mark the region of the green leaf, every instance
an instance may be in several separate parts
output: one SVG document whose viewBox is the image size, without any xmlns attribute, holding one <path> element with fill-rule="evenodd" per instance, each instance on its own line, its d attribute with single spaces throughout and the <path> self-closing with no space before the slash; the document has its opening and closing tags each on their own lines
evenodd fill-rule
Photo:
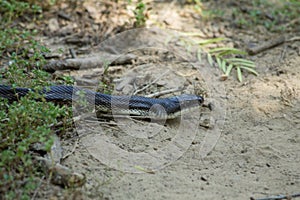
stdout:
<svg viewBox="0 0 300 200">
<path fill-rule="evenodd" d="M 225 74 L 226 71 L 226 61 L 224 60 L 222 60 L 221 68 Z"/>
<path fill-rule="evenodd" d="M 242 82 L 242 75 L 241 68 L 239 67 L 237 67 L 237 77 L 240 82 Z"/>
<path fill-rule="evenodd" d="M 237 58 L 229 58 L 224 60 L 226 60 L 226 61 L 234 65 L 241 65 L 253 68 L 255 68 L 255 63 L 251 61 L 245 59 Z"/>
<path fill-rule="evenodd" d="M 255 68 L 255 66 L 256 65 L 247 63 L 239 62 L 232 62 L 230 63 L 236 66 L 238 65 L 243 66 L 250 68 Z"/>
<path fill-rule="evenodd" d="M 207 56 L 208 61 L 211 67 L 212 66 L 213 68 L 213 59 L 211 55 L 211 54 L 208 53 Z"/>
<path fill-rule="evenodd" d="M 258 74 L 254 69 L 242 66 L 239 67 L 243 69 L 244 69 L 252 73 L 257 76 L 258 76 Z"/>
<path fill-rule="evenodd" d="M 256 64 L 252 61 L 246 59 L 240 58 L 229 58 L 227 59 L 226 60 L 226 61 L 231 62 L 238 62 L 247 63 L 255 65 Z"/>
<path fill-rule="evenodd" d="M 202 46 L 215 43 L 225 40 L 225 38 L 214 38 L 212 39 L 202 40 L 198 40 L 194 41 L 195 43 Z"/>
<path fill-rule="evenodd" d="M 231 65 L 230 63 L 226 70 L 225 75 L 229 76 L 230 73 L 233 67 L 232 63 Z"/>
<path fill-rule="evenodd" d="M 201 58 L 202 52 L 203 51 L 199 48 L 197 51 L 197 58 L 200 63 L 202 60 L 202 56 Z"/>
<path fill-rule="evenodd" d="M 155 172 L 151 170 L 145 169 L 144 167 L 137 165 L 133 167 L 138 170 L 146 173 L 155 174 Z"/>
<path fill-rule="evenodd" d="M 222 54 L 222 56 L 230 54 L 240 54 L 245 55 L 248 53 L 246 52 L 235 48 L 221 47 L 219 48 L 215 48 L 210 50 L 209 53 L 217 54 L 221 56 Z"/>
</svg>

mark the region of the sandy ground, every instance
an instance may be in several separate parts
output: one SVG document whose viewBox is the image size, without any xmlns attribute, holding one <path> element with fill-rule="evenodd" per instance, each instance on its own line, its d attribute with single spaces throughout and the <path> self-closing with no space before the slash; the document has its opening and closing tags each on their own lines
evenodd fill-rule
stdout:
<svg viewBox="0 0 300 200">
<path fill-rule="evenodd" d="M 255 61 L 259 76 L 247 75 L 241 84 L 233 75 L 226 81 L 220 81 L 220 74 L 217 69 L 209 66 L 204 55 L 201 62 L 196 60 L 193 50 L 189 55 L 185 49 L 178 45 L 178 39 L 165 29 L 151 31 L 135 30 L 129 34 L 118 35 L 114 38 L 100 44 L 101 50 L 106 45 L 116 50 L 118 54 L 129 53 L 139 56 L 133 63 L 111 67 L 107 75 L 116 83 L 114 93 L 131 94 L 138 88 L 142 88 L 146 84 L 151 86 L 138 94 L 145 95 L 169 89 L 180 88 L 172 94 L 192 93 L 206 95 L 206 104 L 210 103 L 214 106 L 212 110 L 205 108 L 191 112 L 179 119 L 166 122 L 156 122 L 152 123 L 136 120 L 120 119 L 98 122 L 82 121 L 75 125 L 78 137 L 68 138 L 63 141 L 65 152 L 70 152 L 76 143 L 76 150 L 62 163 L 74 170 L 86 175 L 87 181 L 83 188 L 63 190 L 55 185 L 40 194 L 53 198 L 102 199 L 243 199 L 256 198 L 281 194 L 291 194 L 299 192 L 300 184 L 300 103 L 299 99 L 300 89 L 300 42 L 287 43 L 251 57 Z M 181 16 L 182 10 L 178 5 L 161 4 L 165 9 L 153 8 L 161 23 L 167 19 L 168 28 L 193 32 L 202 29 L 192 18 Z M 250 41 L 259 42 L 270 37 L 268 35 L 258 35 L 254 32 L 239 33 L 227 28 L 222 34 L 230 34 L 234 44 L 246 44 Z M 88 70 L 83 74 L 76 74 L 82 77 L 93 72 Z M 205 126 L 206 121 L 209 125 Z"/>
</svg>

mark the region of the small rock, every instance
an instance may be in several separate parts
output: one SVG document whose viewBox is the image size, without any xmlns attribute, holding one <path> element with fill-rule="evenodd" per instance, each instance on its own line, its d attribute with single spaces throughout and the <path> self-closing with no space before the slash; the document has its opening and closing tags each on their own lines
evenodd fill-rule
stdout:
<svg viewBox="0 0 300 200">
<path fill-rule="evenodd" d="M 55 32 L 60 28 L 59 25 L 59 24 L 56 18 L 51 18 L 48 23 L 49 28 L 51 32 Z"/>
<path fill-rule="evenodd" d="M 220 79 L 219 77 L 220 81 L 224 81 L 228 79 L 228 76 L 226 74 L 222 74 L 224 75 L 221 75 Z"/>
<path fill-rule="evenodd" d="M 207 176 L 203 175 L 202 177 L 201 175 L 201 180 L 203 181 L 207 181 L 208 180 Z"/>
<path fill-rule="evenodd" d="M 160 87 L 166 85 L 167 84 L 166 81 L 162 80 L 160 80 L 156 82 L 156 85 Z"/>
</svg>

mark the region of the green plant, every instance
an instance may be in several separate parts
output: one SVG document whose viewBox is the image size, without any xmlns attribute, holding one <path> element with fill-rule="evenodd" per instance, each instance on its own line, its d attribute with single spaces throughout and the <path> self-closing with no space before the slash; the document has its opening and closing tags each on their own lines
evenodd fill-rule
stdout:
<svg viewBox="0 0 300 200">
<path fill-rule="evenodd" d="M 108 75 L 109 71 L 110 63 L 110 61 L 104 59 L 103 67 L 104 69 L 103 74 L 101 76 L 98 86 L 98 91 L 102 93 L 108 94 L 112 94 L 113 90 L 113 84 L 111 84 L 111 80 Z"/>
<path fill-rule="evenodd" d="M 237 19 L 233 21 L 238 27 L 245 28 L 261 25 L 265 27 L 269 31 L 283 31 L 289 28 L 293 28 L 298 20 L 299 16 L 300 8 L 300 2 L 292 0 L 275 0 L 272 4 L 268 1 L 262 0 L 251 1 L 251 5 L 245 5 L 242 10 L 236 7 L 232 8 L 232 15 Z"/>
<path fill-rule="evenodd" d="M 99 90 L 101 93 L 108 94 L 112 94 L 114 88 L 113 88 L 112 84 L 107 83 L 104 79 L 103 81 L 100 81 L 98 85 Z"/>
<path fill-rule="evenodd" d="M 9 23 L 13 20 L 25 14 L 26 13 L 31 13 L 33 14 L 33 18 L 35 19 L 35 15 L 42 12 L 41 7 L 35 4 L 31 4 L 27 2 L 23 2 L 15 0 L 1 0 L 0 3 L 0 13 L 2 13 L 3 14 L 2 19 L 4 22 Z"/>
<path fill-rule="evenodd" d="M 207 55 L 208 60 L 210 65 L 213 66 L 213 57 L 216 61 L 218 66 L 223 72 L 226 78 L 227 77 L 228 77 L 233 69 L 235 68 L 237 73 L 237 77 L 240 82 L 242 82 L 242 71 L 247 71 L 255 75 L 259 75 L 258 74 L 255 69 L 255 63 L 251 61 L 246 59 L 234 57 L 235 56 L 244 55 L 248 54 L 246 52 L 239 50 L 235 48 L 229 48 L 223 47 L 225 48 L 214 48 L 210 50 L 209 51 Z"/>
<path fill-rule="evenodd" d="M 33 87 L 50 85 L 49 81 L 51 80 L 51 76 L 46 72 L 40 69 L 42 65 L 46 62 L 43 56 L 44 53 L 48 53 L 49 51 L 48 49 L 31 38 L 21 37 L 20 41 L 21 40 L 29 40 L 29 45 L 25 46 L 21 54 L 17 54 L 16 52 L 12 52 L 10 59 L 10 64 L 4 72 L 5 79 L 8 79 L 9 83 L 14 86 L 22 86 Z M 28 52 L 34 52 L 28 57 Z M 18 40 L 16 40 L 16 43 L 23 43 Z"/>
<path fill-rule="evenodd" d="M 185 1 L 185 3 L 192 4 L 194 9 L 198 14 L 202 15 L 203 13 L 203 6 L 201 0 L 189 0 Z"/>
<path fill-rule="evenodd" d="M 72 76 L 64 75 L 61 77 L 60 76 L 58 81 L 57 79 L 57 83 L 59 84 L 74 85 L 75 81 L 73 77 Z"/>
<path fill-rule="evenodd" d="M 186 48 L 189 53 L 191 47 L 196 45 L 198 49 L 197 52 L 197 59 L 201 62 L 203 52 L 206 51 L 208 63 L 213 67 L 215 62 L 220 69 L 221 69 L 224 74 L 224 77 L 228 77 L 231 73 L 233 69 L 236 69 L 237 77 L 240 82 L 242 81 L 242 72 L 247 71 L 255 75 L 259 75 L 258 74 L 255 69 L 255 65 L 252 61 L 245 59 L 239 57 L 239 56 L 248 54 L 246 52 L 235 48 L 222 47 L 220 48 L 207 48 L 206 46 L 214 43 L 218 43 L 224 41 L 224 38 L 216 38 L 204 40 L 194 40 L 186 39 L 185 36 L 198 36 L 200 33 L 184 33 L 180 39 L 182 43 L 181 44 Z"/>
<path fill-rule="evenodd" d="M 40 94 L 31 93 L 27 98 L 22 98 L 17 102 L 13 102 L 12 104 L 8 104 L 6 100 L 0 100 L 0 106 L 1 110 L 0 115 L 0 119 L 1 123 L 0 128 L 0 141 L 1 139 L 0 148 L 1 153 L 0 162 L 0 193 L 4 194 L 5 192 L 9 191 L 5 197 L 9 199 L 19 199 L 28 196 L 36 184 L 36 179 L 33 177 L 40 175 L 33 163 L 32 156 L 29 151 L 33 144 L 38 143 L 44 143 L 44 151 L 49 151 L 53 141 L 51 134 L 51 125 L 57 123 L 58 118 L 64 117 L 67 110 L 65 107 L 56 106 L 52 103 L 42 102 L 37 102 L 34 98 Z M 25 181 L 25 186 L 21 183 Z M 11 191 L 16 191 L 15 193 Z"/>
<path fill-rule="evenodd" d="M 137 27 L 144 27 L 146 22 L 147 18 L 145 14 L 146 6 L 144 2 L 142 1 L 144 0 L 138 0 L 137 6 L 136 7 L 134 11 L 135 19 L 135 21 L 134 26 Z"/>
<path fill-rule="evenodd" d="M 240 82 L 242 82 L 242 71 L 247 71 L 255 75 L 259 75 L 258 74 L 255 69 L 255 65 L 252 61 L 245 59 L 241 58 L 237 58 L 236 56 L 245 55 L 247 55 L 247 52 L 234 48 L 222 47 L 218 48 L 212 48 L 208 50 L 207 54 L 207 58 L 210 65 L 213 66 L 214 62 L 212 61 L 215 60 L 218 66 L 223 72 L 226 78 L 227 77 L 228 77 L 233 69 L 235 68 L 236 69 L 237 77 Z M 205 45 L 212 43 L 218 42 L 224 40 L 221 38 L 215 38 L 217 39 L 213 39 L 206 41 Z"/>
<path fill-rule="evenodd" d="M 51 76 L 40 68 L 45 64 L 44 54 L 50 52 L 47 48 L 34 38 L 36 31 L 30 31 L 18 26 L 13 26 L 14 22 L 18 22 L 19 18 L 24 15 L 39 12 L 40 7 L 26 2 L 20 2 L 15 0 L 7 1 L 4 0 L 0 2 L 0 12 L 2 16 L 0 24 L 0 56 L 2 60 L 8 62 L 1 62 L 1 84 L 7 84 L 13 87 L 28 87 L 33 88 L 35 92 L 30 92 L 29 94 L 15 102 L 10 102 L 0 98 L 0 197 L 4 199 L 30 199 L 39 181 L 41 175 L 34 162 L 31 151 L 33 144 L 42 143 L 44 152 L 49 151 L 53 140 L 52 138 L 53 126 L 60 120 L 64 122 L 71 116 L 70 108 L 56 105 L 46 102 L 43 97 L 39 92 L 43 87 L 51 85 Z M 64 123 L 62 128 L 56 127 L 56 131 L 62 131 L 68 126 Z M 67 77 L 64 82 L 72 82 Z"/>
</svg>

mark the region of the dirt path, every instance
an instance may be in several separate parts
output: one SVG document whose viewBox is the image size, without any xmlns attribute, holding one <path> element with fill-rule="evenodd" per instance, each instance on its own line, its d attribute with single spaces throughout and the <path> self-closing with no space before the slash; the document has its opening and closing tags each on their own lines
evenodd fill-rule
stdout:
<svg viewBox="0 0 300 200">
<path fill-rule="evenodd" d="M 251 57 L 256 63 L 259 76 L 248 75 L 241 84 L 234 76 L 223 82 L 219 80 L 220 74 L 205 61 L 198 63 L 182 48 L 169 38 L 170 34 L 167 30 L 160 32 L 139 30 L 127 35 L 135 38 L 124 39 L 124 34 L 112 39 L 113 43 L 101 43 L 111 47 L 120 53 L 131 53 L 139 57 L 132 63 L 111 67 L 107 75 L 116 81 L 115 93 L 131 94 L 136 88 L 142 88 L 145 84 L 157 80 L 139 94 L 145 95 L 169 89 L 180 88 L 176 94 L 186 93 L 207 94 L 207 102 L 213 102 L 217 106 L 211 111 L 203 107 L 202 115 L 190 113 L 186 118 L 165 124 L 119 120 L 106 122 L 102 125 L 92 123 L 84 127 L 79 123 L 76 128 L 80 136 L 63 141 L 66 152 L 72 150 L 76 141 L 77 146 L 75 152 L 65 160 L 63 164 L 86 175 L 87 181 L 83 188 L 63 191 L 58 187 L 51 187 L 50 191 L 44 190 L 46 196 L 66 196 L 82 199 L 245 199 L 284 194 L 291 194 L 299 192 L 300 180 L 300 134 L 300 70 L 299 41 L 282 45 Z M 214 29 L 216 37 L 226 36 L 231 38 L 229 45 L 244 47 L 251 41 L 259 42 L 271 36 L 269 34 L 257 36 L 252 30 L 244 32 L 229 28 L 226 21 L 219 24 L 206 24 L 206 28 L 179 5 L 165 3 L 153 8 L 153 14 L 149 21 L 149 26 L 154 20 L 167 28 L 192 32 L 201 30 L 205 34 Z M 200 126 L 208 118 L 213 127 L 206 128 Z M 205 148 L 210 149 L 214 147 L 205 158 Z M 82 77 L 87 74 L 76 74 Z M 166 45 L 168 38 L 170 42 Z"/>
</svg>

